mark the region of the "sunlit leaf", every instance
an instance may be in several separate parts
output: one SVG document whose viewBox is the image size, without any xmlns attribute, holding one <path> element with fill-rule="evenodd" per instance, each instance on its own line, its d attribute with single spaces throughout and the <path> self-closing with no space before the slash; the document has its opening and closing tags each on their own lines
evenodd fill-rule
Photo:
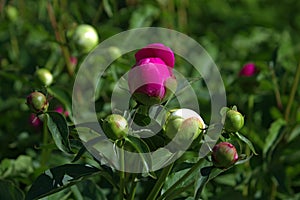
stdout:
<svg viewBox="0 0 300 200">
<path fill-rule="evenodd" d="M 265 144 L 263 150 L 263 154 L 265 158 L 267 153 L 270 149 L 271 149 L 280 133 L 281 128 L 286 124 L 285 120 L 281 119 L 279 119 L 277 120 L 271 124 L 271 127 L 269 129 L 269 133 L 265 140 Z"/>
<path fill-rule="evenodd" d="M 253 145 L 251 141 L 244 136 L 238 132 L 236 132 L 235 135 L 238 136 L 239 139 L 247 144 L 251 150 L 256 156 L 257 154 Z"/>
</svg>

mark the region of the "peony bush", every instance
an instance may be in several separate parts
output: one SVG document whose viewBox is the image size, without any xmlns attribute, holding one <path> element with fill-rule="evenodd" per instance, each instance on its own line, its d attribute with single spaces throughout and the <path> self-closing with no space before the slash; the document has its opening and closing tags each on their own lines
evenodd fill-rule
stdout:
<svg viewBox="0 0 300 200">
<path fill-rule="evenodd" d="M 174 95 L 167 95 L 168 88 L 167 83 L 169 79 L 176 80 L 173 70 L 175 66 L 175 59 L 173 51 L 163 44 L 155 43 L 138 50 L 135 55 L 136 63 L 129 71 L 128 80 L 129 91 L 136 104 L 123 114 L 111 114 L 100 120 L 101 132 L 96 133 L 101 137 L 108 138 L 103 143 L 98 137 L 84 141 L 83 137 L 92 137 L 79 130 L 83 128 L 96 132 L 88 124 L 74 125 L 67 123 L 67 116 L 62 107 L 58 107 L 53 111 L 48 111 L 49 102 L 41 92 L 33 92 L 27 98 L 27 106 L 37 115 L 37 119 L 42 116 L 44 129 L 44 134 L 51 133 L 53 140 L 58 149 L 67 154 L 73 155 L 76 147 L 72 146 L 74 140 L 85 145 L 76 153 L 73 162 L 79 160 L 85 150 L 99 163 L 100 168 L 94 165 L 67 164 L 53 168 L 37 177 L 27 193 L 26 198 L 31 199 L 43 197 L 71 186 L 73 182 L 80 182 L 82 177 L 98 175 L 109 182 L 114 177 L 118 177 L 117 183 L 111 182 L 112 186 L 119 189 L 115 191 L 111 189 L 110 193 L 120 199 L 134 199 L 137 185 L 134 180 L 142 175 L 147 179 L 137 181 L 142 184 L 152 182 L 153 187 L 150 191 L 142 193 L 149 199 L 160 199 L 171 198 L 174 194 L 181 195 L 180 188 L 193 183 L 197 183 L 197 187 L 193 188 L 188 196 L 196 198 L 200 198 L 202 191 L 209 180 L 211 175 L 215 176 L 230 168 L 247 160 L 255 153 L 252 143 L 238 132 L 244 126 L 244 117 L 238 112 L 236 106 L 231 109 L 225 107 L 221 110 L 219 115 L 225 112 L 224 117 L 224 125 L 223 132 L 232 134 L 227 137 L 221 137 L 213 142 L 222 141 L 213 147 L 210 153 L 204 157 L 192 156 L 183 162 L 190 160 L 190 166 L 184 168 L 185 173 L 178 175 L 178 181 L 166 187 L 169 183 L 168 178 L 171 172 L 182 164 L 174 160 L 170 163 L 162 165 L 158 171 L 150 168 L 153 164 L 153 158 L 146 155 L 158 151 L 165 151 L 166 155 L 158 157 L 166 160 L 168 154 L 179 155 L 179 160 L 190 152 L 196 153 L 205 145 L 209 146 L 206 140 L 206 130 L 214 126 L 223 125 L 219 123 L 206 125 L 200 114 L 191 109 L 185 108 L 168 109 L 168 105 L 176 96 L 176 87 L 171 88 Z M 147 128 L 147 124 L 141 125 L 138 129 L 132 126 L 136 120 L 143 121 L 152 116 L 150 110 L 152 106 L 160 106 L 167 110 L 163 115 L 161 129 L 154 135 L 161 140 L 162 144 L 157 144 L 154 137 L 143 137 L 142 133 L 146 130 L 152 132 L 152 128 Z M 139 164 L 133 158 L 130 153 L 138 154 L 142 160 L 142 171 L 128 172 L 127 166 Z M 234 141 L 249 147 L 253 152 L 248 155 L 242 152 L 242 147 L 238 150 L 228 141 Z M 99 148 L 88 148 L 87 144 L 91 142 L 104 146 Z M 46 188 L 41 188 L 40 185 L 49 183 L 54 181 L 54 184 Z M 77 129 L 79 137 L 68 135 Z M 201 173 L 201 178 L 193 175 L 205 170 L 205 174 Z M 109 150 L 109 146 L 105 147 L 109 143 L 113 144 L 113 149 Z M 142 115 L 137 115 L 140 109 L 144 110 Z M 116 162 L 108 154 L 115 155 Z M 57 175 L 63 172 L 65 175 L 61 176 Z M 64 179 L 68 174 L 69 180 Z M 168 147 L 168 143 L 175 144 Z M 70 137 L 76 137 L 71 141 Z M 182 187 L 176 187 L 179 183 Z M 128 117 L 127 113 L 131 113 Z"/>
<path fill-rule="evenodd" d="M 299 187 L 299 133 L 300 128 L 299 95 L 300 68 L 299 63 L 299 22 L 297 12 L 300 2 L 293 0 L 278 4 L 268 1 L 263 4 L 257 0 L 248 2 L 216 1 L 94 1 L 54 1 L 1 1 L 0 8 L 0 106 L 0 199 L 6 200 L 41 199 L 160 199 L 205 199 L 269 199 L 296 200 L 300 198 Z M 141 34 L 145 28 L 163 30 L 164 34 Z M 202 46 L 203 50 L 199 52 L 193 42 Z M 127 37 L 116 39 L 125 32 Z M 216 73 L 220 75 L 221 81 L 215 78 Z M 226 102 L 222 105 L 222 97 L 226 97 Z M 80 76 L 82 84 L 76 84 Z M 111 39 L 112 46 L 106 42 Z M 218 84 L 224 84 L 224 89 Z"/>
</svg>

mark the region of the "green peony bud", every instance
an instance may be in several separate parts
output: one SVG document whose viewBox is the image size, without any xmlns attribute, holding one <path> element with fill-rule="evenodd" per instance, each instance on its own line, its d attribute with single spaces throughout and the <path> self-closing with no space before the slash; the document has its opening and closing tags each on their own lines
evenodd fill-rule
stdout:
<svg viewBox="0 0 300 200">
<path fill-rule="evenodd" d="M 17 8 L 11 5 L 7 5 L 6 8 L 6 12 L 8 19 L 12 22 L 16 22 L 18 20 L 19 14 Z"/>
<path fill-rule="evenodd" d="M 128 133 L 128 123 L 126 119 L 122 116 L 117 114 L 112 114 L 108 116 L 107 116 L 103 122 L 103 123 L 102 127 L 104 132 L 107 136 L 109 138 L 113 140 L 121 139 L 121 138 L 125 137 Z"/>
<path fill-rule="evenodd" d="M 193 140 L 197 138 L 203 131 L 204 127 L 205 129 L 205 124 L 203 120 L 195 111 L 188 109 L 179 109 L 172 112 L 171 113 L 168 118 L 165 125 L 164 129 L 167 136 L 171 139 L 172 139 L 178 134 L 177 138 L 179 138 L 179 143 L 181 139 L 184 140 Z"/>
<path fill-rule="evenodd" d="M 39 68 L 41 69 L 36 70 L 35 75 L 38 81 L 45 86 L 47 86 L 51 85 L 53 81 L 53 77 L 51 73 L 48 69 L 44 68 Z"/>
<path fill-rule="evenodd" d="M 90 52 L 93 49 L 98 45 L 98 36 L 97 32 L 93 26 L 86 24 L 82 24 L 78 26 L 77 26 L 73 34 L 73 40 L 81 52 L 86 53 Z"/>
<path fill-rule="evenodd" d="M 230 132 L 236 132 L 240 130 L 243 127 L 244 123 L 244 118 L 241 113 L 237 112 L 239 111 L 232 110 L 228 110 L 226 113 L 226 115 L 224 125 L 225 131 Z"/>
<path fill-rule="evenodd" d="M 45 95 L 43 93 L 37 92 L 32 92 L 31 94 L 27 96 L 27 102 L 26 102 L 28 106 L 32 112 L 37 113 L 46 112 L 48 108 L 49 104 L 47 100 Z"/>
<path fill-rule="evenodd" d="M 226 142 L 222 142 L 218 144 L 214 146 L 214 147 L 212 150 L 212 159 L 214 166 L 218 168 L 225 169 L 233 165 L 238 159 L 238 155 L 236 149 L 231 143 Z"/>
</svg>

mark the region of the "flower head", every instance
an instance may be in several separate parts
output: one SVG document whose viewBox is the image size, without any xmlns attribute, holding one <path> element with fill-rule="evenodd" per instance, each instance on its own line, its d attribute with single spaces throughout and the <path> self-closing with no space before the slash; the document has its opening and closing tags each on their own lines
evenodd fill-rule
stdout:
<svg viewBox="0 0 300 200">
<path fill-rule="evenodd" d="M 212 159 L 214 166 L 219 168 L 224 169 L 229 167 L 233 165 L 238 159 L 238 155 L 235 147 L 231 143 L 225 142 L 221 142 L 213 147 L 212 152 Z"/>
<path fill-rule="evenodd" d="M 26 103 L 32 112 L 37 113 L 43 112 L 47 111 L 49 104 L 49 103 L 46 97 L 43 93 L 35 91 L 36 92 L 33 92 L 29 95 L 27 96 Z"/>
<path fill-rule="evenodd" d="M 128 82 L 130 91 L 139 103 L 148 104 L 158 103 L 163 100 L 167 92 L 166 83 L 170 79 L 174 79 L 172 69 L 174 66 L 174 55 L 172 51 L 167 47 L 161 44 L 151 44 L 138 51 L 135 55 L 136 60 L 136 64 L 132 68 L 129 73 Z"/>
<path fill-rule="evenodd" d="M 154 43 L 145 47 L 138 51 L 135 55 L 136 61 L 138 62 L 143 59 L 146 58 L 152 57 L 153 58 L 159 58 L 168 66 L 172 68 L 174 67 L 175 59 L 173 51 L 168 47 L 167 47 L 162 44 L 158 43 Z"/>
<path fill-rule="evenodd" d="M 249 63 L 245 64 L 241 70 L 240 69 L 239 76 L 243 76 L 250 77 L 256 74 L 258 71 L 254 63 Z"/>
<path fill-rule="evenodd" d="M 174 138 L 176 134 L 182 134 L 177 137 L 181 140 L 191 139 L 193 140 L 195 139 L 202 133 L 206 126 L 203 120 L 199 114 L 194 111 L 190 109 L 184 108 L 180 109 L 177 109 L 170 112 L 170 114 L 167 119 L 166 122 L 164 129 L 166 134 L 170 139 Z M 192 133 L 189 136 L 188 133 Z"/>
</svg>

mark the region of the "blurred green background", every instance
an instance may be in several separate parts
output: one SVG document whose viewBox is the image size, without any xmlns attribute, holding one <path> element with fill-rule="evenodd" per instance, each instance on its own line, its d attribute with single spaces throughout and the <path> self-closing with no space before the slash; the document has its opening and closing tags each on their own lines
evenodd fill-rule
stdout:
<svg viewBox="0 0 300 200">
<path fill-rule="evenodd" d="M 208 52 L 219 68 L 226 88 L 228 106 L 237 105 L 241 113 L 245 115 L 245 127 L 240 131 L 252 141 L 259 155 L 255 156 L 247 163 L 231 169 L 208 184 L 203 199 L 300 199 L 300 151 L 299 147 L 300 137 L 300 96 L 299 77 L 300 71 L 297 67 L 299 61 L 300 41 L 300 1 L 292 0 L 277 2 L 269 0 L 247 0 L 243 1 L 233 0 L 206 0 L 158 0 L 154 1 L 130 0 L 105 0 L 101 1 L 91 0 L 84 1 L 58 0 L 20 0 L 10 1 L 0 0 L 0 149 L 0 179 L 13 181 L 21 190 L 26 191 L 34 179 L 46 168 L 39 165 L 40 146 L 42 142 L 41 128 L 32 126 L 29 119 L 30 113 L 25 103 L 26 97 L 31 91 L 44 89 L 35 80 L 34 73 L 37 68 L 48 68 L 54 76 L 54 87 L 59 88 L 70 97 L 74 79 L 69 70 L 70 66 L 76 71 L 85 56 L 67 35 L 79 24 L 90 24 L 97 30 L 100 42 L 116 34 L 129 29 L 148 26 L 163 27 L 179 31 L 198 41 Z M 114 62 L 105 76 L 105 86 L 100 87 L 97 102 L 99 117 L 103 117 L 109 113 L 110 95 L 116 80 L 134 64 L 133 54 L 123 56 Z M 209 121 L 210 105 L 209 96 L 202 81 L 192 83 L 198 95 L 203 118 Z M 243 65 L 252 61 L 260 71 L 246 85 L 238 74 Z M 55 151 L 47 163 L 47 167 L 55 166 L 70 162 L 70 157 Z M 187 76 L 193 76 L 193 71 L 183 59 L 178 58 L 175 68 Z M 68 107 L 68 100 L 52 97 L 50 110 L 60 105 Z M 69 58 L 76 58 L 78 62 L 72 65 Z"/>
</svg>

